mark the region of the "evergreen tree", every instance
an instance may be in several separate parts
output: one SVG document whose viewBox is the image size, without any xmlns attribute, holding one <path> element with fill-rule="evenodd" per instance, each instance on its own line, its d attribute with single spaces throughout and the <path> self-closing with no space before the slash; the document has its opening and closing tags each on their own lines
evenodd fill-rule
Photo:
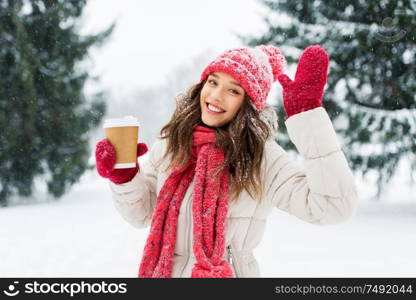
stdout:
<svg viewBox="0 0 416 300">
<path fill-rule="evenodd" d="M 342 1 L 320 0 L 305 0 L 297 1 L 281 0 L 275 1 L 263 0 L 261 1 L 270 11 L 264 19 L 268 27 L 267 32 L 259 37 L 239 37 L 249 46 L 260 44 L 272 44 L 280 47 L 286 56 L 289 64 L 298 61 L 301 51 L 310 45 L 320 44 L 329 52 L 331 64 L 323 104 L 329 113 L 337 132 L 343 139 L 343 149 L 353 170 L 361 171 L 364 176 L 370 171 L 375 171 L 377 175 L 378 197 L 395 172 L 401 160 L 407 158 L 410 162 L 410 176 L 413 184 L 416 167 L 416 65 L 415 61 L 416 49 L 416 21 L 416 0 L 392 0 L 372 1 L 352 0 Z M 279 135 L 280 143 L 289 148 L 294 148 L 286 137 L 286 131 Z M 283 108 L 279 104 L 280 128 L 284 129 Z"/>
<path fill-rule="evenodd" d="M 55 198 L 62 196 L 69 187 L 76 182 L 84 172 L 93 166 L 88 166 L 89 150 L 89 131 L 99 124 L 106 110 L 106 105 L 99 93 L 87 100 L 83 93 L 83 85 L 89 77 L 88 72 L 82 69 L 78 63 L 84 60 L 91 46 L 100 45 L 112 32 L 114 24 L 103 32 L 95 35 L 82 36 L 78 33 L 80 16 L 87 1 L 71 0 L 0 0 L 0 190 L 0 205 L 4 206 L 8 204 L 11 195 L 28 196 L 32 195 L 34 178 L 42 174 L 47 178 L 48 192 Z"/>
</svg>

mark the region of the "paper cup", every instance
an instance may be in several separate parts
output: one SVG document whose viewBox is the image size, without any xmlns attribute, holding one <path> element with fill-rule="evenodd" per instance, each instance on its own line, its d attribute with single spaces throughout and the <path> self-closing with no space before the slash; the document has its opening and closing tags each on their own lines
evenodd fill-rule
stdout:
<svg viewBox="0 0 416 300">
<path fill-rule="evenodd" d="M 126 168 L 132 168 L 136 166 L 137 158 L 137 146 L 139 135 L 139 129 L 140 125 L 136 117 L 130 116 L 126 116 L 122 118 L 106 119 L 104 123 L 105 134 L 107 139 L 108 139 L 115 149 L 116 153 L 116 161 L 115 168 L 119 169 Z"/>
</svg>

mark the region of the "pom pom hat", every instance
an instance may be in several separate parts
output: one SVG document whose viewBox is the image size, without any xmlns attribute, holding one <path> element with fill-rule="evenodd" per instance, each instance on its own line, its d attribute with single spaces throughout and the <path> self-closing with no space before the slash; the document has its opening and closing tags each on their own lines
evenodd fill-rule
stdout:
<svg viewBox="0 0 416 300">
<path fill-rule="evenodd" d="M 207 67 L 202 72 L 200 80 L 203 81 L 213 72 L 223 72 L 232 76 L 244 89 L 258 111 L 262 111 L 264 109 L 267 97 L 270 91 L 272 83 L 276 81 L 278 76 L 284 72 L 285 58 L 277 47 L 270 45 L 259 45 L 254 48 L 244 47 L 230 49 L 219 55 L 216 59 L 209 63 Z"/>
</svg>

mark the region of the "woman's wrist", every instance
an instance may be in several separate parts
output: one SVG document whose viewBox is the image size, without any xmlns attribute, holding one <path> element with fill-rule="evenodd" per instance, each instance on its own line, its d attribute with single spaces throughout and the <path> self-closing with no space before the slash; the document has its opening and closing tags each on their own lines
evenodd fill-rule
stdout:
<svg viewBox="0 0 416 300">
<path fill-rule="evenodd" d="M 121 169 L 114 169 L 110 177 L 109 176 L 109 180 L 116 184 L 122 184 L 131 181 L 136 175 L 139 171 L 139 168 L 137 163 L 135 168 Z"/>
<path fill-rule="evenodd" d="M 306 111 L 314 109 L 318 107 L 322 107 L 322 105 L 321 101 L 313 101 L 309 100 L 307 101 L 299 102 L 287 109 L 284 110 L 286 110 L 286 114 L 285 119 L 287 119 L 292 116 Z"/>
</svg>

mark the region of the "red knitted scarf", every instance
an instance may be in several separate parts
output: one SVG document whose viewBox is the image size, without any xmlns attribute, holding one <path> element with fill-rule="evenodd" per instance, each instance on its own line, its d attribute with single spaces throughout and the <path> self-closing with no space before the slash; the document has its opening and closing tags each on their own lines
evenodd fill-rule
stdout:
<svg viewBox="0 0 416 300">
<path fill-rule="evenodd" d="M 214 147 L 215 139 L 215 130 L 198 125 L 193 130 L 192 159 L 188 165 L 181 170 L 174 168 L 166 180 L 158 195 L 156 206 L 152 218 L 151 228 L 146 243 L 139 271 L 139 277 L 171 277 L 173 265 L 173 257 L 175 248 L 177 223 L 180 206 L 186 192 L 193 178 L 194 180 L 194 191 L 192 201 L 193 229 L 193 251 L 197 262 L 193 267 L 191 277 L 211 278 L 216 277 L 233 277 L 233 273 L 228 263 L 223 258 L 225 247 L 225 224 L 228 208 L 228 190 L 229 168 L 227 167 L 215 177 L 214 170 L 222 164 L 225 158 L 222 149 Z"/>
</svg>

